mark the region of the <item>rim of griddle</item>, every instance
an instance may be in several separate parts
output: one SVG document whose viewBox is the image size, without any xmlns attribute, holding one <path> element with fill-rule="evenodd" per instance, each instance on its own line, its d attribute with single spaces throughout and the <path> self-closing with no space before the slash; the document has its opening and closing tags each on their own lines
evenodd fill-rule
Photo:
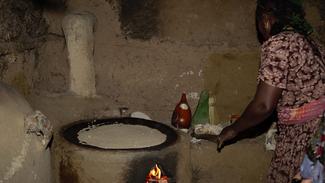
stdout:
<svg viewBox="0 0 325 183">
<path fill-rule="evenodd" d="M 170 127 L 164 124 L 155 121 L 137 118 L 129 117 L 124 117 L 120 118 L 116 118 L 94 119 L 80 120 L 73 123 L 64 127 L 61 133 L 66 140 L 76 145 L 87 148 L 106 151 L 142 151 L 155 150 L 159 150 L 174 144 L 177 139 L 177 133 Z M 141 125 L 158 130 L 162 133 L 166 135 L 166 140 L 163 142 L 157 145 L 145 147 L 137 148 L 104 148 L 92 145 L 80 143 L 77 135 L 80 130 L 87 128 L 91 125 L 99 126 L 108 125 L 112 124 L 120 124 L 137 125 Z"/>
</svg>

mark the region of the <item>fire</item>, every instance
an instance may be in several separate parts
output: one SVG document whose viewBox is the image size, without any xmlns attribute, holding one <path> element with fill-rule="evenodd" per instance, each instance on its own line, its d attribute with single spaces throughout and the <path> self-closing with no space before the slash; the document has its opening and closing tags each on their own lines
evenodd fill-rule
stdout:
<svg viewBox="0 0 325 183">
<path fill-rule="evenodd" d="M 146 183 L 168 183 L 168 178 L 169 177 L 162 175 L 162 171 L 161 170 L 156 163 L 155 165 L 150 171 L 146 178 Z"/>
<path fill-rule="evenodd" d="M 158 179 L 158 181 L 161 177 L 161 171 L 157 164 L 155 164 L 155 166 L 149 173 L 149 177 L 152 179 Z"/>
</svg>

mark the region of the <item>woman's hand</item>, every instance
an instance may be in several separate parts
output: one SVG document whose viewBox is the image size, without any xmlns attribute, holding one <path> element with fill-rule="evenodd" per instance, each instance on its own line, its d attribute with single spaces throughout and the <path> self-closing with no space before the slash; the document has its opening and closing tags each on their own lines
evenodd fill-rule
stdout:
<svg viewBox="0 0 325 183">
<path fill-rule="evenodd" d="M 251 101 L 245 109 L 242 115 L 233 123 L 231 125 L 224 128 L 219 135 L 199 134 L 195 134 L 195 137 L 212 141 L 216 143 L 219 152 L 223 146 L 225 142 L 233 139 L 240 133 L 263 122 L 269 115 L 271 115 L 276 106 L 278 101 L 281 96 L 283 89 L 271 86 L 261 81 L 259 84 L 253 100 Z"/>
<path fill-rule="evenodd" d="M 220 151 L 226 141 L 228 141 L 236 137 L 238 134 L 231 125 L 226 127 L 225 127 L 217 137 L 217 141 L 218 151 Z"/>
<path fill-rule="evenodd" d="M 209 134 L 197 134 L 193 131 L 191 135 L 196 138 L 199 139 L 204 139 L 213 142 L 217 144 L 217 148 L 219 152 L 225 142 L 232 139 L 237 136 L 238 133 L 236 132 L 232 126 L 228 126 L 224 128 L 219 135 Z"/>
</svg>

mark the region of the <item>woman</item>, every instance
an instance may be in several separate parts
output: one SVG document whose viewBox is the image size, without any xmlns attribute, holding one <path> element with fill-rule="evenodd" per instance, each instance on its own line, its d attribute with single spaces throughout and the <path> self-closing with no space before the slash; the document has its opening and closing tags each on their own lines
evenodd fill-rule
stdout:
<svg viewBox="0 0 325 183">
<path fill-rule="evenodd" d="M 259 0 L 256 11 L 256 20 L 260 41 L 262 43 L 261 54 L 261 61 L 258 76 L 258 86 L 254 97 L 238 120 L 223 130 L 220 135 L 215 138 L 220 149 L 225 142 L 231 140 L 239 133 L 262 122 L 269 117 L 272 112 L 277 109 L 279 120 L 277 124 L 279 133 L 276 137 L 277 145 L 270 167 L 268 177 L 268 183 L 290 183 L 296 174 L 299 173 L 299 168 L 302 162 L 307 144 L 313 134 L 317 131 L 325 106 L 324 93 L 325 95 L 324 66 L 324 60 L 321 48 L 308 37 L 311 32 L 311 28 L 304 18 L 304 13 L 301 3 L 297 0 Z"/>
</svg>

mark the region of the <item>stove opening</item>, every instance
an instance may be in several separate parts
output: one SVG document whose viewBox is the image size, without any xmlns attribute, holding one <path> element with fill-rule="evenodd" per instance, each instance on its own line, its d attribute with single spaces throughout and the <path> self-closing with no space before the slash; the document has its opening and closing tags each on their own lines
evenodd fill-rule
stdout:
<svg viewBox="0 0 325 183">
<path fill-rule="evenodd" d="M 155 164 L 151 169 L 146 177 L 146 183 L 168 183 L 168 178 L 165 174 L 162 168 L 157 164 Z"/>
</svg>

